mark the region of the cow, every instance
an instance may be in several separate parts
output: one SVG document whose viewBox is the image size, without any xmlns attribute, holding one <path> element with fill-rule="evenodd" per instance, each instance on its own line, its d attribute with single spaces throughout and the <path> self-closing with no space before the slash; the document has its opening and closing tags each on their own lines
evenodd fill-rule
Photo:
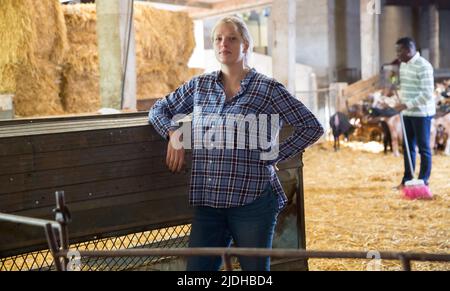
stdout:
<svg viewBox="0 0 450 291">
<path fill-rule="evenodd" d="M 347 115 L 341 112 L 337 112 L 331 116 L 330 121 L 330 127 L 331 127 L 334 139 L 334 150 L 337 151 L 340 149 L 340 142 L 339 140 L 341 135 L 344 135 L 345 139 L 348 140 L 350 134 L 352 134 L 355 128 L 349 121 L 349 119 Z"/>
</svg>

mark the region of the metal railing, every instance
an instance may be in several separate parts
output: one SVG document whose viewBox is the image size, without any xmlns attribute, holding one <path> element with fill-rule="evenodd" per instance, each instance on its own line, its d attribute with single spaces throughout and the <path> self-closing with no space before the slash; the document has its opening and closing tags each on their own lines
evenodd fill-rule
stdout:
<svg viewBox="0 0 450 291">
<path fill-rule="evenodd" d="M 57 207 L 54 211 L 56 214 L 56 221 L 39 219 L 0 213 L 0 220 L 40 227 L 44 229 L 50 251 L 53 257 L 56 270 L 61 271 L 81 269 L 81 258 L 116 258 L 131 257 L 135 258 L 156 257 L 178 257 L 201 256 L 221 256 L 224 260 L 225 270 L 229 271 L 233 270 L 232 262 L 232 258 L 242 256 L 255 257 L 287 258 L 292 259 L 364 259 L 397 260 L 401 262 L 404 271 L 411 271 L 411 261 L 446 262 L 450 262 L 450 254 L 411 253 L 403 252 L 382 252 L 374 254 L 373 252 L 311 251 L 302 250 L 274 249 L 238 248 L 163 248 L 141 249 L 103 250 L 97 251 L 86 250 L 76 251 L 69 249 L 69 245 L 67 224 L 70 222 L 70 214 L 64 202 L 64 192 L 56 192 Z M 58 240 L 55 231 L 59 234 L 59 242 Z"/>
<path fill-rule="evenodd" d="M 21 224 L 39 227 L 43 228 L 49 248 L 49 250 L 53 257 L 56 270 L 63 271 L 68 263 L 68 259 L 62 256 L 58 256 L 59 250 L 67 250 L 69 246 L 68 232 L 67 225 L 70 221 L 70 214 L 65 204 L 64 193 L 63 191 L 58 191 L 55 193 L 56 197 L 57 208 L 53 210 L 55 214 L 55 221 L 20 216 L 8 214 L 0 213 L 0 221 L 6 221 Z M 59 235 L 59 242 L 57 238 Z"/>
<path fill-rule="evenodd" d="M 232 258 L 241 256 L 252 257 L 291 258 L 289 259 L 364 259 L 397 260 L 401 262 L 404 271 L 411 271 L 411 261 L 417 261 L 440 262 L 446 262 L 450 261 L 450 254 L 440 254 L 393 252 L 383 252 L 379 253 L 374 257 L 373 252 L 368 252 L 318 251 L 295 250 L 277 249 L 235 248 L 182 248 L 178 249 L 150 249 L 106 251 L 81 251 L 76 253 L 81 257 L 123 257 L 170 256 L 182 257 L 199 256 L 220 256 L 224 259 L 225 265 L 225 270 L 232 271 Z M 68 251 L 60 251 L 56 255 L 62 257 L 67 257 Z"/>
</svg>

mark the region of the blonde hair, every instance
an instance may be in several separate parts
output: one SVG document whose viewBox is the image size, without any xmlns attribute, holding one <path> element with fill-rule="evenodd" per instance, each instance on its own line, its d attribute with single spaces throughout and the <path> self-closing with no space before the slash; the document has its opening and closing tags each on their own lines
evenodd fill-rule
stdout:
<svg viewBox="0 0 450 291">
<path fill-rule="evenodd" d="M 215 32 L 218 27 L 223 24 L 233 24 L 237 29 L 239 33 L 244 41 L 248 46 L 247 52 L 245 54 L 244 59 L 244 63 L 247 67 L 249 61 L 250 55 L 253 50 L 253 40 L 246 24 L 240 17 L 234 16 L 226 16 L 221 19 L 217 22 L 212 30 L 211 36 L 212 38 L 213 44 L 214 42 Z"/>
</svg>

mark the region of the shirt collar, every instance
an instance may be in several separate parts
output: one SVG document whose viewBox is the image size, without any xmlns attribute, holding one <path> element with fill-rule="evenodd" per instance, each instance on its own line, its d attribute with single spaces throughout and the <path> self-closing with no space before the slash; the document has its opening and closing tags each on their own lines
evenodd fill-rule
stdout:
<svg viewBox="0 0 450 291">
<path fill-rule="evenodd" d="M 407 64 L 411 64 L 418 60 L 420 56 L 420 53 L 418 52 L 417 51 L 413 58 L 408 61 Z"/>
<path fill-rule="evenodd" d="M 247 74 L 245 78 L 241 81 L 241 85 L 245 86 L 248 85 L 248 84 L 256 73 L 256 70 L 253 68 L 251 68 L 249 72 Z M 213 72 L 213 75 L 217 83 L 220 83 L 221 75 L 222 74 L 220 70 Z"/>
<path fill-rule="evenodd" d="M 248 84 L 256 73 L 256 70 L 253 68 L 251 68 L 249 72 L 247 74 L 245 78 L 241 81 L 241 85 L 245 86 L 249 85 Z"/>
</svg>

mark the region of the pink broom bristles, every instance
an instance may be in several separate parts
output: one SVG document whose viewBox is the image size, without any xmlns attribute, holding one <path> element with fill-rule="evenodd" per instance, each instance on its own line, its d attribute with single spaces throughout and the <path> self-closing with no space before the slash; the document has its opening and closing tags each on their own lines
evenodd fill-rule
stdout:
<svg viewBox="0 0 450 291">
<path fill-rule="evenodd" d="M 402 190 L 404 198 L 405 198 L 409 200 L 415 200 L 417 199 L 428 200 L 433 198 L 433 196 L 430 189 L 427 185 L 416 185 L 414 186 L 405 186 Z"/>
</svg>

